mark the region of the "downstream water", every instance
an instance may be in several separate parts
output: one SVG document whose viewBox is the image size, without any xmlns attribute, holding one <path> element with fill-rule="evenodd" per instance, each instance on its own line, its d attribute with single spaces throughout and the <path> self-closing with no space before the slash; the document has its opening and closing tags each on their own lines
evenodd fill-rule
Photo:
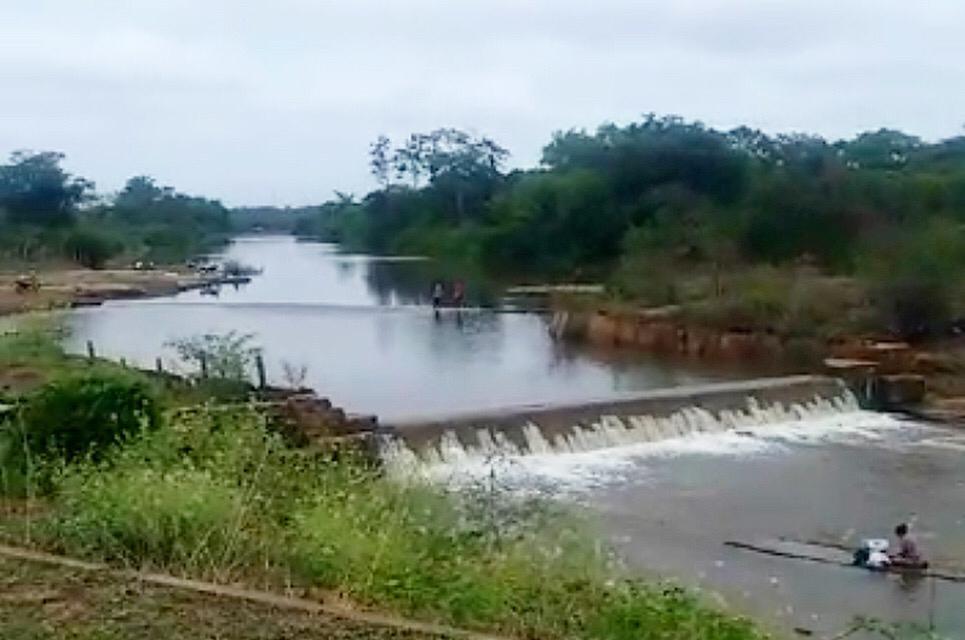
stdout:
<svg viewBox="0 0 965 640">
<path fill-rule="evenodd" d="M 634 568 L 669 576 L 722 595 L 732 607 L 760 616 L 791 636 L 795 627 L 812 630 L 814 637 L 830 637 L 859 613 L 885 619 L 935 623 L 948 638 L 965 637 L 965 585 L 911 581 L 851 569 L 755 555 L 723 546 L 725 540 L 755 541 L 782 536 L 853 543 L 862 537 L 887 535 L 896 522 L 910 519 L 929 558 L 965 570 L 965 434 L 899 421 L 884 415 L 844 411 L 839 415 L 734 433 L 706 434 L 583 454 L 533 456 L 499 461 L 498 477 L 514 490 L 547 490 L 588 507 L 607 536 Z M 537 402 L 574 402 L 623 392 L 714 381 L 734 374 L 694 370 L 633 355 L 589 352 L 561 347 L 548 337 L 545 318 L 535 313 L 506 313 L 477 309 L 434 315 L 426 302 L 431 281 L 441 275 L 431 263 L 341 255 L 328 245 L 296 242 L 288 238 L 240 238 L 227 249 L 227 257 L 264 268 L 264 273 L 242 289 L 224 288 L 217 297 L 192 292 L 165 299 L 113 303 L 73 313 L 71 347 L 80 352 L 91 339 L 101 354 L 151 366 L 160 354 L 170 368 L 176 365 L 167 341 L 200 333 L 247 332 L 265 351 L 270 379 L 285 383 L 284 364 L 307 367 L 306 383 L 351 411 L 379 414 L 383 421 Z M 500 305 L 499 293 L 469 282 L 469 305 Z M 486 468 L 435 469 L 439 476 L 489 475 Z"/>
<path fill-rule="evenodd" d="M 99 355 L 152 367 L 160 355 L 168 367 L 178 367 L 170 340 L 201 334 L 235 332 L 253 335 L 253 344 L 263 347 L 270 381 L 285 385 L 286 370 L 305 368 L 305 383 L 350 411 L 377 415 L 382 420 L 545 402 L 574 401 L 628 391 L 689 384 L 721 378 L 722 374 L 695 371 L 641 357 L 612 354 L 592 354 L 561 347 L 549 337 L 545 317 L 534 313 L 505 313 L 477 308 L 501 303 L 497 293 L 469 280 L 467 302 L 471 308 L 459 313 L 444 310 L 437 318 L 427 300 L 433 279 L 441 275 L 431 262 L 339 254 L 332 245 L 297 242 L 291 237 L 241 238 L 228 247 L 225 257 L 265 269 L 250 284 L 236 289 L 225 286 L 217 297 L 192 291 L 169 298 L 114 302 L 72 313 L 70 348 L 83 353 L 87 339 L 93 342 Z"/>
<path fill-rule="evenodd" d="M 857 614 L 887 621 L 929 625 L 930 620 L 946 638 L 965 638 L 965 584 L 911 579 L 850 568 L 761 555 L 724 546 L 725 540 L 755 544 L 779 538 L 856 545 L 861 538 L 888 537 L 896 523 L 908 521 L 932 565 L 965 574 L 965 431 L 932 427 L 860 410 L 791 423 L 760 426 L 741 432 L 707 434 L 580 454 L 533 456 L 432 467 L 437 482 L 487 481 L 493 477 L 508 491 L 545 492 L 586 507 L 599 528 L 633 568 L 681 581 L 722 598 L 731 608 L 751 614 L 792 638 L 798 628 L 827 639 L 847 628 Z"/>
</svg>

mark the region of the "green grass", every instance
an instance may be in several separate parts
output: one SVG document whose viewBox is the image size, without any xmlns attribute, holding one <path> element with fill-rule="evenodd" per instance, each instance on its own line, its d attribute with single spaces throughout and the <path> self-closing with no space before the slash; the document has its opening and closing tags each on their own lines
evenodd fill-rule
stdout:
<svg viewBox="0 0 965 640">
<path fill-rule="evenodd" d="M 636 638 L 741 640 L 765 637 L 750 621 L 713 610 L 690 593 L 670 585 L 644 583 L 627 576 L 579 519 L 540 502 L 519 502 L 506 495 L 448 494 L 430 486 L 395 482 L 361 460 L 325 458 L 292 449 L 267 429 L 263 417 L 242 407 L 233 411 L 202 409 L 132 440 L 97 462 L 87 461 L 63 466 L 55 476 L 49 511 L 37 516 L 32 536 L 51 550 L 129 567 L 148 568 L 191 577 L 278 587 L 290 584 L 336 592 L 356 602 L 416 617 L 529 638 Z"/>
<path fill-rule="evenodd" d="M 166 407 L 192 406 L 215 398 L 221 400 L 237 400 L 247 397 L 251 386 L 239 381 L 213 379 L 188 381 L 173 375 L 160 375 L 123 366 L 119 363 L 97 358 L 93 359 L 65 352 L 62 342 L 68 333 L 62 319 L 54 314 L 37 314 L 17 318 L 4 323 L 0 333 L 0 403 L 17 401 L 52 381 L 73 376 L 87 375 L 125 377 L 150 384 Z"/>
</svg>

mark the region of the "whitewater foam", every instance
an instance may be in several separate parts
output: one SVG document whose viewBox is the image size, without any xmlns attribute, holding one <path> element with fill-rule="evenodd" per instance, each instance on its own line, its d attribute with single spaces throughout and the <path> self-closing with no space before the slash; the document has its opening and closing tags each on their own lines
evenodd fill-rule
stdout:
<svg viewBox="0 0 965 640">
<path fill-rule="evenodd" d="M 620 482 L 632 476 L 635 481 L 645 480 L 648 474 L 648 461 L 685 456 L 735 456 L 780 455 L 794 446 L 881 441 L 897 430 L 905 427 L 910 423 L 890 415 L 852 409 L 820 415 L 753 424 L 725 429 L 694 431 L 648 441 L 558 453 L 550 447 L 531 453 L 522 452 L 497 433 L 491 434 L 493 445 L 487 448 L 466 449 L 453 434 L 444 438 L 445 444 L 427 457 L 419 457 L 398 440 L 387 443 L 382 456 L 390 473 L 399 478 L 413 478 L 449 486 L 464 486 L 486 481 L 497 476 L 504 487 L 514 490 L 560 493 L 578 492 Z"/>
</svg>

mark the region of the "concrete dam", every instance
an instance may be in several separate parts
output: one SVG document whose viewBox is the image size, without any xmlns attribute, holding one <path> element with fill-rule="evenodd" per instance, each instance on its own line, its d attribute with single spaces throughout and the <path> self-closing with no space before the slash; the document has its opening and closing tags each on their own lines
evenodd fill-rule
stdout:
<svg viewBox="0 0 965 640">
<path fill-rule="evenodd" d="M 424 464 L 453 463 L 468 457 L 515 456 L 577 453 L 682 437 L 693 434 L 732 431 L 792 421 L 799 421 L 859 410 L 859 402 L 842 380 L 819 376 L 793 376 L 674 388 L 573 404 L 521 406 L 498 411 L 470 413 L 423 420 L 410 420 L 380 427 L 382 458 L 414 458 Z"/>
</svg>

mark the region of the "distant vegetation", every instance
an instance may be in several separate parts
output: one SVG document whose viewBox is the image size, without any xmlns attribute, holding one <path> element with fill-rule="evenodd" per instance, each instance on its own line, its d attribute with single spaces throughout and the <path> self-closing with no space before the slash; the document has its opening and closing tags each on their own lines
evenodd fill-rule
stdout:
<svg viewBox="0 0 965 640">
<path fill-rule="evenodd" d="M 238 233 L 293 233 L 300 221 L 310 218 L 320 210 L 318 206 L 288 207 L 259 206 L 257 207 L 239 207 L 231 210 L 231 219 L 233 227 Z"/>
<path fill-rule="evenodd" d="M 606 124 L 594 132 L 573 130 L 556 133 L 544 149 L 539 168 L 506 171 L 507 151 L 491 139 L 449 128 L 413 134 L 400 142 L 381 136 L 370 147 L 370 169 L 379 187 L 359 200 L 344 192 L 315 208 L 248 207 L 230 211 L 217 201 L 185 195 L 139 175 L 112 197 L 95 196 L 92 183 L 63 170 L 61 154 L 17 152 L 0 169 L 0 263 L 19 265 L 64 260 L 96 269 L 120 261 L 175 262 L 214 247 L 236 232 L 281 232 L 338 242 L 349 250 L 430 255 L 461 264 L 463 273 L 483 271 L 516 279 L 603 281 L 614 300 L 651 306 L 676 305 L 702 321 L 731 328 L 828 334 L 838 330 L 887 332 L 913 338 L 945 333 L 965 319 L 965 135 L 931 143 L 898 131 L 883 129 L 836 142 L 805 134 L 770 135 L 744 127 L 724 132 L 679 118 L 650 116 L 625 126 Z"/>
<path fill-rule="evenodd" d="M 556 133 L 543 151 L 541 166 L 527 171 L 504 171 L 507 152 L 489 139 L 450 129 L 413 135 L 397 144 L 382 136 L 371 146 L 371 170 L 380 186 L 359 201 L 343 195 L 297 223 L 296 232 L 338 241 L 353 249 L 384 253 L 418 253 L 475 263 L 494 273 L 557 279 L 606 279 L 615 295 L 648 304 L 672 304 L 720 297 L 755 270 L 762 304 L 749 304 L 780 315 L 793 301 L 786 296 L 786 282 L 762 283 L 763 267 L 851 278 L 859 284 L 864 325 L 917 336 L 940 331 L 962 310 L 965 276 L 965 135 L 930 144 L 906 133 L 884 129 L 837 142 L 802 134 L 772 136 L 746 127 L 724 132 L 675 117 L 650 116 L 626 126 L 606 124 L 593 133 L 574 130 Z"/>
<path fill-rule="evenodd" d="M 96 197 L 93 182 L 70 174 L 62 167 L 64 155 L 51 152 L 15 152 L 7 164 L 0 164 L 0 263 L 19 265 L 67 260 L 89 268 L 101 268 L 113 259 L 171 262 L 178 261 L 223 242 L 231 230 L 228 210 L 217 201 L 182 194 L 145 176 L 132 177 L 119 193 L 111 197 Z"/>
</svg>

